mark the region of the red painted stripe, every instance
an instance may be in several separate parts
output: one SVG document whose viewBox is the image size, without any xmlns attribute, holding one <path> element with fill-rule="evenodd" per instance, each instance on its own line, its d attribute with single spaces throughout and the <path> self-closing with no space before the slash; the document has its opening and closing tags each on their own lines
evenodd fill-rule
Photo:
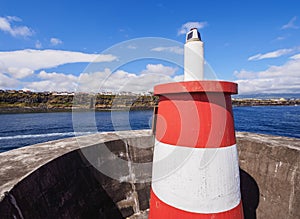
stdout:
<svg viewBox="0 0 300 219">
<path fill-rule="evenodd" d="M 243 219 L 243 212 L 242 205 L 241 201 L 240 204 L 236 207 L 228 211 L 224 212 L 208 214 L 203 214 L 188 212 L 179 209 L 171 206 L 163 202 L 156 196 L 152 190 L 151 189 L 151 193 L 150 206 L 151 206 L 149 214 L 149 219 Z"/>
<path fill-rule="evenodd" d="M 178 145 L 190 147 L 207 148 L 211 148 L 231 146 L 236 143 L 235 136 L 233 113 L 232 112 L 231 97 L 229 93 L 215 92 L 211 93 L 199 92 L 194 92 L 192 93 L 173 93 L 161 95 L 160 96 L 157 113 L 156 132 L 156 137 L 158 141 L 173 145 Z"/>
<path fill-rule="evenodd" d="M 221 81 L 208 81 L 204 80 L 206 81 L 195 81 L 179 82 L 163 84 L 158 85 L 154 87 L 154 95 L 168 94 L 172 93 L 176 93 L 197 92 L 220 92 L 233 94 L 237 94 L 237 85 L 236 83 Z"/>
</svg>

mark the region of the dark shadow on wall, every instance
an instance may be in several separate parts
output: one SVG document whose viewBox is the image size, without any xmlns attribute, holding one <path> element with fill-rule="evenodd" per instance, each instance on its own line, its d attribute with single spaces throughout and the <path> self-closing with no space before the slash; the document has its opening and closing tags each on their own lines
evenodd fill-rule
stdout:
<svg viewBox="0 0 300 219">
<path fill-rule="evenodd" d="M 5 194 L 4 198 L 0 203 L 0 219 L 9 219 L 13 218 L 22 219 L 32 218 L 39 219 L 54 219 L 76 218 L 107 219 L 122 219 L 123 217 L 120 211 L 112 199 L 102 187 L 101 183 L 94 177 L 95 169 L 86 165 L 82 160 L 80 153 L 74 151 L 56 159 L 48 163 L 37 170 L 15 185 L 13 189 Z"/>
<path fill-rule="evenodd" d="M 256 210 L 259 204 L 259 195 L 260 197 L 259 189 L 258 185 L 253 177 L 246 172 L 240 168 L 240 179 L 241 185 L 240 183 L 241 191 L 241 195 L 243 207 L 244 215 L 244 219 L 255 219 L 257 218 L 256 214 Z"/>
</svg>

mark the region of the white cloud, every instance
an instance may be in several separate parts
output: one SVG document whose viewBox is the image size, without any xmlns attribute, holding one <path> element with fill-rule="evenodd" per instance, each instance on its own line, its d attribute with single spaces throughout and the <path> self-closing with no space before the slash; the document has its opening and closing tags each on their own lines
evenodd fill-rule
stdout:
<svg viewBox="0 0 300 219">
<path fill-rule="evenodd" d="M 31 75 L 33 75 L 34 71 L 28 68 L 21 68 L 9 67 L 7 70 L 13 78 L 20 79 L 27 77 Z"/>
<path fill-rule="evenodd" d="M 161 64 L 147 64 L 146 69 L 141 72 L 143 74 L 152 74 L 169 75 L 173 75 L 178 69 L 179 68 L 168 67 L 170 66 L 165 66 Z"/>
<path fill-rule="evenodd" d="M 24 83 L 27 90 L 28 89 L 34 91 L 73 91 L 77 88 L 78 77 L 75 76 L 70 74 L 58 73 L 54 72 L 48 73 L 46 71 L 42 71 L 37 75 L 41 80 L 42 81 L 37 81 Z"/>
<path fill-rule="evenodd" d="M 281 29 L 297 29 L 300 27 L 295 24 L 295 23 L 297 19 L 297 18 L 295 15 L 289 22 L 281 27 Z"/>
<path fill-rule="evenodd" d="M 5 17 L 0 17 L 0 30 L 3 30 L 1 31 L 6 32 L 15 37 L 19 36 L 26 37 L 31 36 L 35 33 L 29 27 L 25 26 L 20 26 L 12 25 L 13 22 L 19 22 L 23 21 L 19 18 L 14 16 L 9 16 Z"/>
<path fill-rule="evenodd" d="M 300 54 L 297 54 L 293 56 L 292 55 L 291 59 L 300 59 Z"/>
<path fill-rule="evenodd" d="M 30 49 L 26 50 L 10 51 L 4 52 L 0 52 L 1 66 L 0 71 L 10 73 L 18 78 L 25 74 L 23 69 L 28 69 L 27 72 L 50 68 L 69 63 L 88 62 L 110 62 L 116 60 L 115 56 L 108 54 L 109 55 L 99 54 L 90 54 L 79 52 L 68 51 L 58 50 L 31 50 Z M 19 74 L 15 73 L 19 71 Z M 13 69 L 13 71 L 10 70 Z"/>
<path fill-rule="evenodd" d="M 40 49 L 42 48 L 42 44 L 38 39 L 35 44 L 35 48 Z"/>
<path fill-rule="evenodd" d="M 29 83 L 26 83 L 24 88 L 22 89 L 25 90 L 29 90 L 38 92 L 39 91 L 73 91 L 76 86 L 71 83 L 68 81 L 60 81 L 59 83 L 51 81 L 52 80 L 45 80 L 41 81 L 37 81 Z"/>
<path fill-rule="evenodd" d="M 257 73 L 256 72 L 248 71 L 247 71 L 243 69 L 240 71 L 235 71 L 234 74 L 238 79 L 253 79 L 257 77 Z"/>
<path fill-rule="evenodd" d="M 178 75 L 173 78 L 175 82 L 176 81 L 177 82 L 184 81 L 184 75 L 182 74 L 183 75 Z"/>
<path fill-rule="evenodd" d="M 56 72 L 48 73 L 45 71 L 41 71 L 38 75 L 39 78 L 49 80 L 56 81 L 54 82 L 64 81 L 66 80 L 74 82 L 77 81 L 78 78 L 75 76 L 71 74 L 57 73 Z"/>
<path fill-rule="evenodd" d="M 182 25 L 180 29 L 178 31 L 178 35 L 186 34 L 191 28 L 194 28 L 201 29 L 208 25 L 208 23 L 204 21 L 205 22 L 188 22 Z"/>
<path fill-rule="evenodd" d="M 289 54 L 297 50 L 298 50 L 298 48 L 294 48 L 292 49 L 281 49 L 274 51 L 263 54 L 260 53 L 252 56 L 248 58 L 249 61 L 258 60 L 266 59 L 271 58 L 275 58 L 285 55 Z"/>
<path fill-rule="evenodd" d="M 154 85 L 158 84 L 171 82 L 177 80 L 183 76 L 178 76 L 172 77 L 171 74 L 175 73 L 175 68 L 159 64 L 157 65 L 148 64 L 145 69 L 139 73 L 132 73 L 121 70 L 114 72 L 107 68 L 103 72 L 82 73 L 78 76 L 67 74 L 53 72 L 49 73 L 45 71 L 41 71 L 37 76 L 40 81 L 28 82 L 24 84 L 26 88 L 35 91 L 43 91 L 47 90 L 52 91 L 76 91 L 89 92 L 110 91 L 114 92 L 127 91 L 135 92 L 137 93 L 151 91 L 153 90 Z"/>
<path fill-rule="evenodd" d="M 166 83 L 174 81 L 175 80 L 171 77 L 167 75 L 153 74 L 140 74 L 142 75 L 137 75 L 132 78 L 128 79 L 124 84 L 121 84 L 119 91 L 130 91 L 138 93 L 143 92 L 153 91 L 153 87 L 158 84 Z"/>
<path fill-rule="evenodd" d="M 151 50 L 151 51 L 162 52 L 168 52 L 182 55 L 184 53 L 184 49 L 180 47 L 176 46 L 171 46 L 173 47 L 156 47 L 152 49 Z"/>
<path fill-rule="evenodd" d="M 10 77 L 5 74 L 4 74 L 0 72 L 0 89 L 8 89 L 15 88 L 20 82 L 16 79 Z"/>
<path fill-rule="evenodd" d="M 131 73 L 121 70 L 115 72 L 111 72 L 111 69 L 106 69 L 102 72 L 97 72 L 89 74 L 85 73 L 82 73 L 79 78 L 79 91 L 90 92 L 88 91 L 98 92 L 101 90 L 117 92 L 120 91 L 129 91 L 138 93 L 143 92 L 152 91 L 154 86 L 157 84 L 172 82 L 176 76 L 174 78 L 170 77 L 176 72 L 177 68 L 174 68 L 160 64 L 154 65 L 149 63 L 144 71 L 143 69 L 140 73 Z"/>
<path fill-rule="evenodd" d="M 107 68 L 103 71 L 88 73 L 82 73 L 78 76 L 62 73 L 52 72 L 48 72 L 44 70 L 41 71 L 37 74 L 33 74 L 32 69 L 33 68 L 39 68 L 42 66 L 31 66 L 31 68 L 9 68 L 10 73 L 0 73 L 0 89 L 19 89 L 21 88 L 34 91 L 80 91 L 89 92 L 110 91 L 116 92 L 121 91 L 130 91 L 138 93 L 143 92 L 152 91 L 154 86 L 157 84 L 166 83 L 182 79 L 182 76 L 172 76 L 176 73 L 177 68 L 172 67 L 159 64 L 148 64 L 141 72 L 132 73 L 121 70 L 114 72 Z M 25 80 L 26 76 L 32 76 L 29 82 Z M 42 65 L 45 66 L 50 64 L 48 63 Z"/>
<path fill-rule="evenodd" d="M 291 93 L 300 92 L 300 53 L 291 57 L 291 59 L 284 64 L 280 66 L 272 66 L 267 69 L 263 71 L 257 72 L 252 72 L 244 70 L 239 72 L 235 72 L 235 75 L 240 79 L 236 81 L 239 85 L 239 93 L 243 94 L 260 93 Z"/>
<path fill-rule="evenodd" d="M 63 43 L 62 40 L 61 40 L 57 38 L 51 38 L 50 41 L 51 45 L 54 46 L 59 45 Z"/>
<path fill-rule="evenodd" d="M 112 73 L 110 69 L 106 68 L 103 72 L 83 73 L 82 72 L 78 78 L 78 85 L 79 83 L 78 91 L 84 91 L 84 92 L 88 91 L 95 92 L 99 91 L 99 88 L 103 86 L 103 85 L 111 74 Z M 118 83 L 118 81 L 115 82 Z"/>
<path fill-rule="evenodd" d="M 5 18 L 9 21 L 13 21 L 20 22 L 23 20 L 19 18 L 20 17 L 14 16 L 8 16 Z"/>
</svg>

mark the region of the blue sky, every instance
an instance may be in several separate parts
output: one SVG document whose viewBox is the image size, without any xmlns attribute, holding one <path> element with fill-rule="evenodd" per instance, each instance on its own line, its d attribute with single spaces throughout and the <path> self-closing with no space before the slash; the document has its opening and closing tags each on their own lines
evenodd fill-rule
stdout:
<svg viewBox="0 0 300 219">
<path fill-rule="evenodd" d="M 256 0 L 248 1 L 187 1 L 183 2 L 169 1 L 103 1 L 30 1 L 2 0 L 0 4 L 0 89 L 28 89 L 36 91 L 63 91 L 84 90 L 97 91 L 104 90 L 108 91 L 129 90 L 138 92 L 149 91 L 156 84 L 182 80 L 182 48 L 185 38 L 186 27 L 195 26 L 200 31 L 205 48 L 205 59 L 218 79 L 238 82 L 241 94 L 262 93 L 300 93 L 300 2 L 296 0 L 260 1 Z"/>
</svg>

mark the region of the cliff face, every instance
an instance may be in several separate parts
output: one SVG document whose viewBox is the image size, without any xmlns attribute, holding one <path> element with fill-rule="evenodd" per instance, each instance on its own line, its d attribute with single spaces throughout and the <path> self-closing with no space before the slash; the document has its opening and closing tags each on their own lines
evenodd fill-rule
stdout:
<svg viewBox="0 0 300 219">
<path fill-rule="evenodd" d="M 40 112 L 53 111 L 68 111 L 72 109 L 72 107 L 77 108 L 84 109 L 107 110 L 113 109 L 117 110 L 124 109 L 144 109 L 151 108 L 155 106 L 158 98 L 151 96 L 120 95 L 103 95 L 99 94 L 95 95 L 89 94 L 64 95 L 60 95 L 49 93 L 18 93 L 0 92 L 0 113 L 11 112 L 35 112 L 42 111 Z"/>
</svg>

